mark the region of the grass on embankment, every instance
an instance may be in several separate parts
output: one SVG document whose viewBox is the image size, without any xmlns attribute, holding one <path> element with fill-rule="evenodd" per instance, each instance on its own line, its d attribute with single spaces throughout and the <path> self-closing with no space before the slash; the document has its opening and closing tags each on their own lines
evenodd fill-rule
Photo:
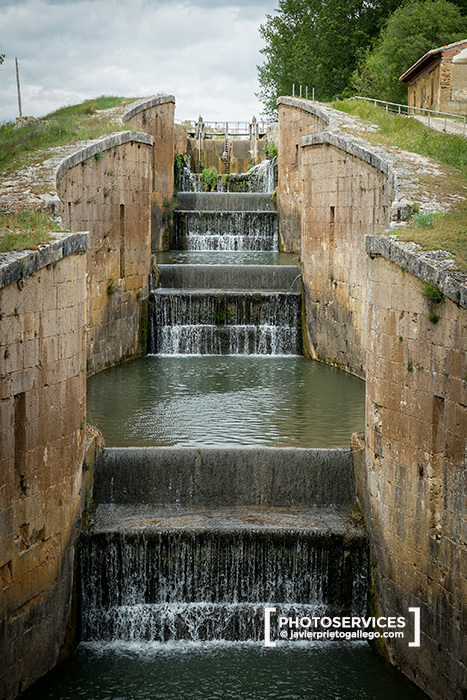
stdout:
<svg viewBox="0 0 467 700">
<path fill-rule="evenodd" d="M 433 190 L 442 199 L 443 195 L 456 195 L 460 198 L 447 213 L 433 215 L 432 220 L 415 221 L 408 226 L 396 230 L 399 239 L 413 241 L 420 244 L 424 249 L 445 249 L 455 254 L 458 267 L 462 272 L 467 272 L 467 201 L 463 198 L 467 197 L 467 138 L 436 131 L 425 126 L 416 119 L 389 113 L 369 102 L 358 100 L 347 100 L 333 103 L 333 108 L 352 114 L 379 126 L 379 130 L 365 134 L 366 139 L 376 145 L 398 148 L 431 158 L 447 167 L 448 176 L 444 178 L 425 178 L 427 191 Z"/>
<path fill-rule="evenodd" d="M 128 125 L 115 123 L 110 116 L 98 116 L 98 111 L 117 106 L 125 106 L 138 98 L 131 99 L 120 97 L 110 97 L 102 96 L 82 103 L 61 108 L 31 123 L 22 126 L 18 126 L 11 122 L 0 125 L 0 174 L 10 173 L 28 162 L 34 161 L 34 152 L 40 150 L 74 143 L 78 141 L 97 138 L 108 133 L 132 128 Z"/>
<path fill-rule="evenodd" d="M 6 214 L 0 213 L 0 253 L 16 250 L 36 248 L 40 243 L 44 243 L 54 238 L 52 233 L 67 230 L 45 212 L 41 211 L 27 211 L 14 214 Z"/>
</svg>

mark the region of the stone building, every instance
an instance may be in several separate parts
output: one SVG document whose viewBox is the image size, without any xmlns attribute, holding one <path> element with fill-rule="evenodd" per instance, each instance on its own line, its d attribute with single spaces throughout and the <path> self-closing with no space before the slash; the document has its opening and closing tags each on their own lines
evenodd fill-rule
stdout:
<svg viewBox="0 0 467 700">
<path fill-rule="evenodd" d="M 401 76 L 399 80 L 408 84 L 408 105 L 411 106 L 450 113 L 467 114 L 467 39 L 430 50 L 424 55 Z"/>
</svg>

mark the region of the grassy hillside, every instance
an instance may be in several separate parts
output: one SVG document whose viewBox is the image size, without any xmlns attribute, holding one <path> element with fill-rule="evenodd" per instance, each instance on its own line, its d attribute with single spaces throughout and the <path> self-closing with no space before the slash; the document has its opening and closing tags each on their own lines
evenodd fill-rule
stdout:
<svg viewBox="0 0 467 700">
<path fill-rule="evenodd" d="M 27 125 L 19 126 L 10 122 L 0 125 L 0 175 L 8 175 L 20 167 L 35 160 L 34 154 L 40 150 L 72 143 L 83 140 L 96 138 L 112 131 L 125 130 L 132 128 L 127 125 L 115 123 L 111 115 L 101 112 L 110 108 L 129 104 L 135 100 L 119 97 L 107 97 L 103 96 L 92 100 L 87 100 L 79 104 L 63 107 Z"/>
</svg>

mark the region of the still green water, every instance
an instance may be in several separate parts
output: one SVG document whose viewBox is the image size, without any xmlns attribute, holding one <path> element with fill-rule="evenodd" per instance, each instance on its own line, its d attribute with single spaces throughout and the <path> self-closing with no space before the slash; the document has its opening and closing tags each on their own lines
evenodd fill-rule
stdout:
<svg viewBox="0 0 467 700">
<path fill-rule="evenodd" d="M 427 697 L 400 675 L 377 658 L 366 643 L 313 642 L 308 644 L 294 643 L 273 649 L 266 649 L 257 643 L 161 644 L 110 645 L 82 644 L 69 662 L 36 685 L 32 691 L 24 696 L 26 700 L 167 700 L 421 700 Z"/>
<path fill-rule="evenodd" d="M 297 356 L 148 356 L 102 372 L 88 380 L 87 407 L 87 421 L 102 430 L 107 446 L 186 445 L 256 445 L 310 447 L 348 447 L 351 432 L 364 430 L 364 382 L 340 370 Z"/>
</svg>

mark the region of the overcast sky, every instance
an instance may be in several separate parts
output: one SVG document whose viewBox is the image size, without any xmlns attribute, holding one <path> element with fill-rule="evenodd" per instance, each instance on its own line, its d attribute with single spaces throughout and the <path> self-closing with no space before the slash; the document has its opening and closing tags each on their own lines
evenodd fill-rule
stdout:
<svg viewBox="0 0 467 700">
<path fill-rule="evenodd" d="M 0 68 L 0 121 L 13 119 L 18 115 L 14 57 L 19 60 L 23 115 L 42 116 L 58 107 L 104 94 L 142 97 L 159 93 L 172 94 L 176 97 L 176 118 L 195 119 L 201 113 L 205 120 L 250 120 L 253 115 L 260 116 L 261 106 L 253 94 L 258 91 L 256 65 L 261 63 L 259 27 L 278 5 L 278 0 L 101 0 L 0 0 L 0 52 L 7 56 Z"/>
</svg>

